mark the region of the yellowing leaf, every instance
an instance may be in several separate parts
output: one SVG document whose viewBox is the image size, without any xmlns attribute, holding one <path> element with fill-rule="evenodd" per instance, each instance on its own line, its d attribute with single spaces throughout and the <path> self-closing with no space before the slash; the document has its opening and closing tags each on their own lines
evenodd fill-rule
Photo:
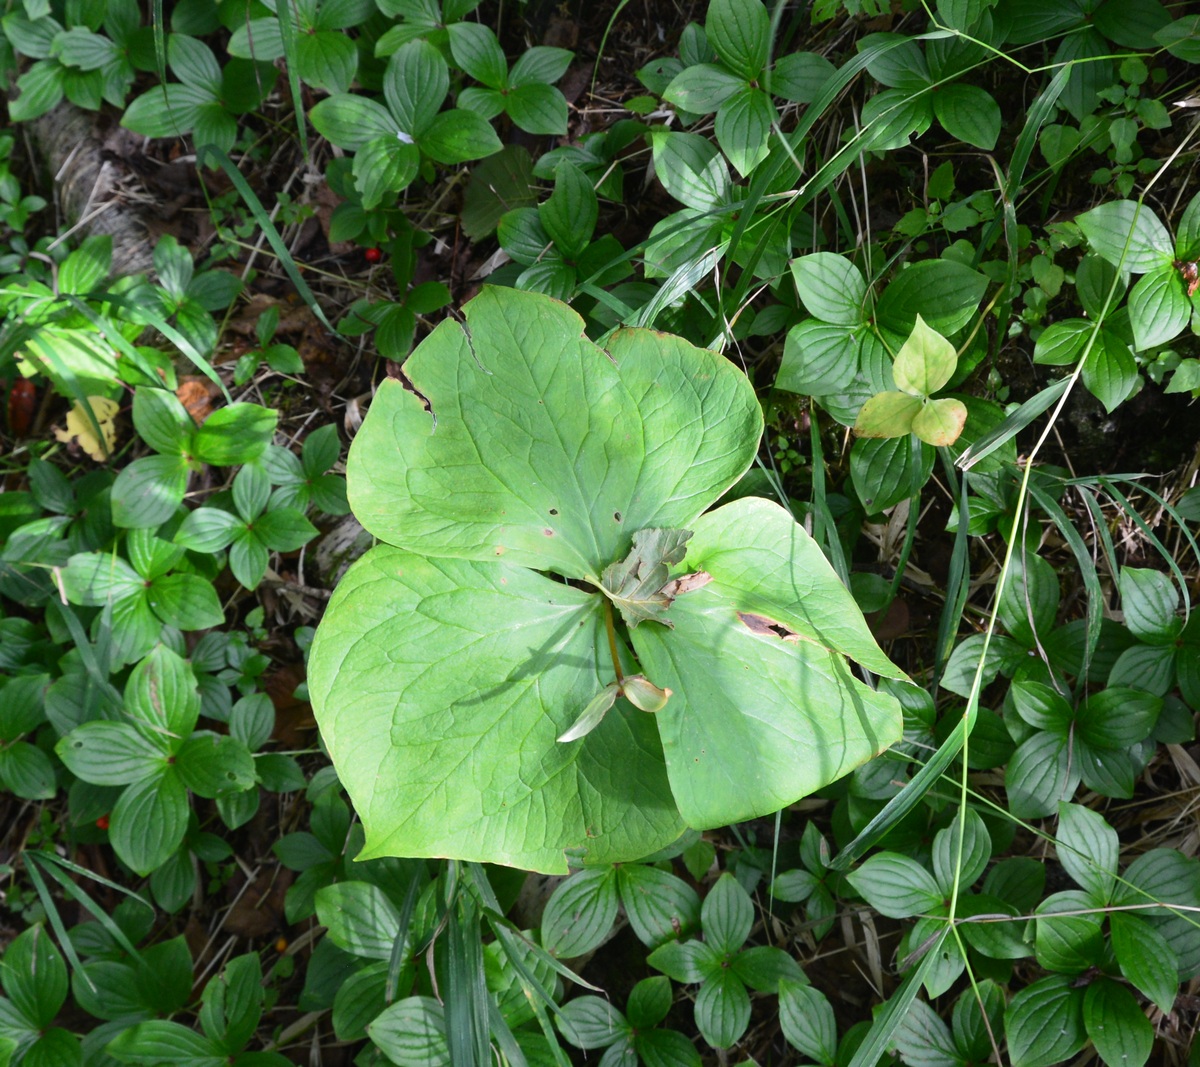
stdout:
<svg viewBox="0 0 1200 1067">
<path fill-rule="evenodd" d="M 960 401 L 951 397 L 928 402 L 912 421 L 912 432 L 920 439 L 934 446 L 950 445 L 958 438 L 962 431 L 968 414 L 965 405 Z"/>
<path fill-rule="evenodd" d="M 891 438 L 903 436 L 909 433 L 914 419 L 922 406 L 921 398 L 904 393 L 890 391 L 876 394 L 867 400 L 860 410 L 853 430 L 858 437 Z"/>
<path fill-rule="evenodd" d="M 76 440 L 81 448 L 92 458 L 98 462 L 104 461 L 111 455 L 116 439 L 114 420 L 120 405 L 116 401 L 103 397 L 88 397 L 86 403 L 76 402 L 67 416 L 65 429 L 55 429 L 55 438 L 64 444 Z M 98 435 L 96 423 L 101 431 Z"/>
</svg>

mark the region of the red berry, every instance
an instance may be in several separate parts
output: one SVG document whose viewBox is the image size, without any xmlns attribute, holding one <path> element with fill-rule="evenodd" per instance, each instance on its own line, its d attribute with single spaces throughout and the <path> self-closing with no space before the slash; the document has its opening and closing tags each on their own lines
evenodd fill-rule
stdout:
<svg viewBox="0 0 1200 1067">
<path fill-rule="evenodd" d="M 106 831 L 109 829 L 110 823 L 109 815 L 103 815 L 96 819 L 95 825 L 100 829 Z"/>
<path fill-rule="evenodd" d="M 380 262 L 383 257 L 382 251 L 376 247 L 370 247 L 365 250 L 364 255 L 366 261 L 373 264 Z"/>
</svg>

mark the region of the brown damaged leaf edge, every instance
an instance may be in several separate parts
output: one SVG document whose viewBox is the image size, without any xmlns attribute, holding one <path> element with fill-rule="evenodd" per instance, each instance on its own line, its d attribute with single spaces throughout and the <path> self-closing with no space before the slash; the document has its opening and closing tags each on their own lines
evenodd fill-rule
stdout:
<svg viewBox="0 0 1200 1067">
<path fill-rule="evenodd" d="M 712 576 L 707 572 L 702 570 L 675 578 L 664 585 L 660 592 L 669 598 L 673 598 L 701 588 L 712 581 Z"/>
<path fill-rule="evenodd" d="M 434 421 L 434 428 L 436 428 L 436 415 L 432 410 L 432 406 L 428 398 L 417 388 L 408 375 L 406 369 L 407 361 L 403 364 L 388 359 L 386 366 L 386 378 L 399 382 L 404 389 L 417 397 L 421 402 L 425 410 L 430 413 Z"/>
</svg>

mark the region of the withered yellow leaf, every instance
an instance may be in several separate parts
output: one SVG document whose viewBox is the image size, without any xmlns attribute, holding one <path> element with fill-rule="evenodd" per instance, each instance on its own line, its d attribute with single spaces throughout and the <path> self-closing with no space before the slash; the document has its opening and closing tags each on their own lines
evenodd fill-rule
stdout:
<svg viewBox="0 0 1200 1067">
<path fill-rule="evenodd" d="M 116 439 L 114 420 L 119 408 L 117 401 L 104 397 L 87 397 L 86 404 L 91 410 L 91 417 L 83 402 L 76 402 L 66 417 L 66 429 L 55 429 L 55 436 L 60 442 L 67 443 L 76 439 L 80 447 L 92 458 L 100 463 L 111 455 Z M 96 433 L 96 424 L 99 424 L 100 434 Z M 95 423 L 91 420 L 94 415 Z"/>
</svg>

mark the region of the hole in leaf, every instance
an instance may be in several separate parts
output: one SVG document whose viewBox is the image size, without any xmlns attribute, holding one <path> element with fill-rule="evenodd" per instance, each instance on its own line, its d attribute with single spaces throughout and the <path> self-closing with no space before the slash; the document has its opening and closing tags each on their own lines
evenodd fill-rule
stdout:
<svg viewBox="0 0 1200 1067">
<path fill-rule="evenodd" d="M 618 511 L 614 513 L 614 520 L 619 523 L 622 519 L 621 513 Z"/>
</svg>

